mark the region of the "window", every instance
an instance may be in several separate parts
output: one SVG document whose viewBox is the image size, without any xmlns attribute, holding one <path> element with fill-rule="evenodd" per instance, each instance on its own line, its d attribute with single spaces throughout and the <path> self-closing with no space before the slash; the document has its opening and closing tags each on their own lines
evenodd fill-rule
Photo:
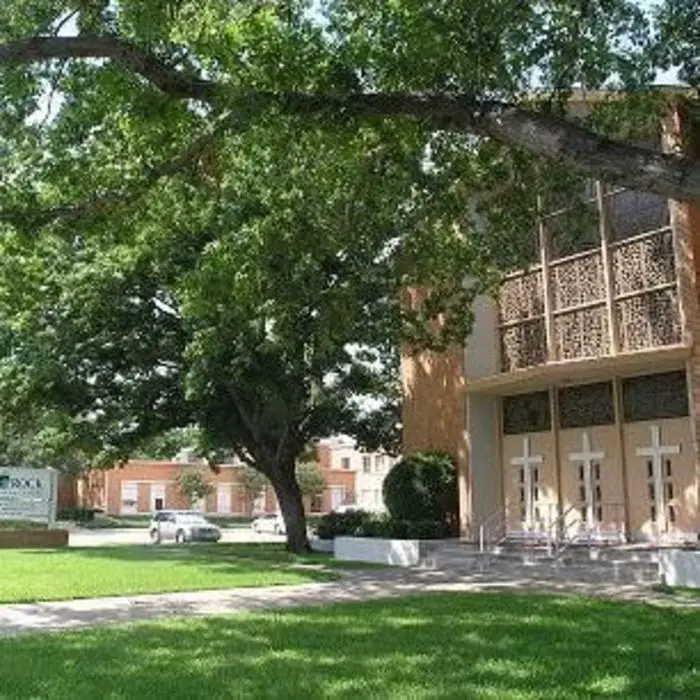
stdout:
<svg viewBox="0 0 700 700">
<path fill-rule="evenodd" d="M 689 415 L 686 374 L 682 371 L 630 378 L 623 381 L 624 420 L 628 422 L 652 420 L 666 418 L 683 417 Z"/>
<path fill-rule="evenodd" d="M 164 507 L 164 499 L 160 497 L 156 497 L 154 501 L 154 510 L 159 511 L 163 509 Z"/>
<path fill-rule="evenodd" d="M 600 383 L 567 387 L 559 391 L 559 406 L 560 424 L 562 428 L 571 428 L 610 424 L 614 423 L 614 408 L 612 386 L 610 382 Z"/>
<path fill-rule="evenodd" d="M 505 434 L 520 434 L 532 432 L 542 432 L 550 429 L 551 423 L 549 395 L 547 391 L 530 394 L 525 394 L 505 397 L 503 401 L 503 421 Z"/>
<path fill-rule="evenodd" d="M 384 457 L 382 456 L 376 456 L 375 459 L 375 471 L 379 471 L 383 468 L 384 462 Z"/>
<path fill-rule="evenodd" d="M 341 468 L 345 470 L 349 470 L 351 465 L 350 464 L 350 458 L 348 457 L 343 457 L 341 460 Z"/>
<path fill-rule="evenodd" d="M 367 456 L 363 456 L 362 458 L 362 462 L 363 472 L 366 473 L 370 473 L 371 469 L 371 457 Z"/>
<path fill-rule="evenodd" d="M 344 487 L 340 486 L 341 487 L 331 487 L 331 509 L 334 510 L 346 502 L 346 493 Z"/>
<path fill-rule="evenodd" d="M 310 510 L 313 512 L 321 512 L 323 509 L 323 497 L 319 494 L 315 494 L 311 499 L 310 506 Z"/>
</svg>

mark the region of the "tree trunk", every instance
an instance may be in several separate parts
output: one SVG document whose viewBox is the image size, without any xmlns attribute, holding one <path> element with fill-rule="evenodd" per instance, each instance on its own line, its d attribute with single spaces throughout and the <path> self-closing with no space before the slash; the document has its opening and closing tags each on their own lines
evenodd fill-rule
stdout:
<svg viewBox="0 0 700 700">
<path fill-rule="evenodd" d="M 274 469 L 270 471 L 270 480 L 275 491 L 286 527 L 287 549 L 292 552 L 301 554 L 310 551 L 306 528 L 305 511 L 301 491 L 296 479 L 294 460 L 289 463 L 281 463 Z"/>
</svg>

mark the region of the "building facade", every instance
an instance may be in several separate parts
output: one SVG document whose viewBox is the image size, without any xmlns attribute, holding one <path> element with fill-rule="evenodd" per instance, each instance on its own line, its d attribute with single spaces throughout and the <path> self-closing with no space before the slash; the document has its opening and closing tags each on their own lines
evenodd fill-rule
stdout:
<svg viewBox="0 0 700 700">
<path fill-rule="evenodd" d="M 479 298 L 475 304 L 475 324 L 467 345 L 444 354 L 404 352 L 402 363 L 404 390 L 404 453 L 430 448 L 448 450 L 456 456 L 460 472 L 460 513 L 463 536 L 474 538 L 482 527 L 509 537 L 543 537 L 553 531 L 565 538 L 668 541 L 697 540 L 700 523 L 700 476 L 698 440 L 700 421 L 700 316 L 698 310 L 698 271 L 700 267 L 700 208 L 594 182 L 588 187 L 584 212 L 543 206 L 538 230 L 533 233 L 533 264 L 506 275 L 497 298 Z M 658 147 L 679 149 L 696 159 L 698 134 L 679 103 L 664 124 Z"/>
<path fill-rule="evenodd" d="M 331 489 L 330 495 L 331 501 L 326 504 L 328 510 L 332 510 L 341 505 L 354 505 L 362 510 L 380 512 L 385 510 L 382 492 L 384 478 L 398 459 L 384 452 L 369 452 L 357 449 L 355 442 L 350 438 L 336 437 L 319 441 L 317 452 L 319 464 L 323 473 L 347 474 L 349 485 L 345 489 L 339 485 Z"/>
<path fill-rule="evenodd" d="M 193 506 L 178 488 L 178 477 L 186 470 L 204 470 L 211 487 L 210 493 L 193 507 L 211 515 L 228 516 L 255 516 L 279 512 L 278 503 L 271 484 L 255 498 L 251 498 L 243 485 L 243 463 L 223 464 L 216 473 L 197 461 L 191 451 L 185 450 L 172 461 L 132 460 L 121 467 L 105 470 L 93 471 L 80 480 L 65 480 L 62 492 L 61 508 L 68 508 L 75 504 L 102 509 L 107 514 L 117 516 L 141 515 L 164 509 L 187 509 Z M 359 504 L 362 508 L 381 510 L 381 481 L 394 461 L 386 455 L 360 452 L 347 439 L 335 438 L 319 442 L 316 455 L 325 486 L 317 496 L 305 499 L 307 512 L 315 514 L 326 513 L 343 505 Z M 366 460 L 372 466 L 368 473 L 364 467 Z"/>
</svg>

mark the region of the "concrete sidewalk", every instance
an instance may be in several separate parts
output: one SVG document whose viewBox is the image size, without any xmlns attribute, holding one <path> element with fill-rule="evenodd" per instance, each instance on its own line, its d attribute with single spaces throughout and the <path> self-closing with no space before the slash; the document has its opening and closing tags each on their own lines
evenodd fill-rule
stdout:
<svg viewBox="0 0 700 700">
<path fill-rule="evenodd" d="M 260 588 L 243 588 L 224 590 L 144 595 L 29 604 L 0 605 L 0 638 L 29 633 L 48 632 L 111 624 L 161 619 L 167 617 L 213 615 L 280 609 L 304 605 L 314 605 L 374 599 L 384 597 L 437 592 L 519 591 L 586 595 L 663 605 L 681 606 L 700 609 L 700 599 L 679 598 L 655 592 L 646 587 L 634 585 L 604 585 L 581 582 L 557 582 L 479 574 L 465 575 L 442 571 L 348 571 L 343 580 L 336 582 Z"/>
</svg>

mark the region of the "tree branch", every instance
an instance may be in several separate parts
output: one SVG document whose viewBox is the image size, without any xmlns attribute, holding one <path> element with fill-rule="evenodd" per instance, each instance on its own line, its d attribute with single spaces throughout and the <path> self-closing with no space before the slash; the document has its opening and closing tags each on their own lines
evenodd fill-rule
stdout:
<svg viewBox="0 0 700 700">
<path fill-rule="evenodd" d="M 146 79 L 164 92 L 178 99 L 186 98 L 207 101 L 212 100 L 217 87 L 215 83 L 197 78 L 190 78 L 168 65 L 158 57 L 128 41 L 116 37 L 104 36 L 92 36 L 56 37 L 36 37 L 8 43 L 0 47 L 0 63 L 30 63 L 54 59 L 107 58 L 113 60 Z"/>
<path fill-rule="evenodd" d="M 91 214 L 102 213 L 115 206 L 132 204 L 145 195 L 151 187 L 167 176 L 177 174 L 187 167 L 224 131 L 230 126 L 234 116 L 228 111 L 219 116 L 211 127 L 197 137 L 178 155 L 151 168 L 139 180 L 122 190 L 117 190 L 80 202 L 54 207 L 29 214 L 25 211 L 17 212 L 0 212 L 0 218 L 10 222 L 20 219 L 32 226 L 41 227 L 57 221 L 70 222 Z"/>
<path fill-rule="evenodd" d="M 271 108 L 304 118 L 324 118 L 388 119 L 400 117 L 418 120 L 435 129 L 452 130 L 488 136 L 498 141 L 568 165 L 585 175 L 634 189 L 652 192 L 678 200 L 700 200 L 700 165 L 674 155 L 662 154 L 607 139 L 569 121 L 509 104 L 496 102 L 483 103 L 471 95 L 386 93 L 350 94 L 343 96 L 320 95 L 294 92 L 288 93 L 253 92 L 233 98 L 239 109 L 262 111 Z M 200 100 L 214 104 L 224 97 L 225 85 L 185 75 L 156 56 L 130 42 L 114 37 L 39 37 L 0 45 L 0 63 L 26 63 L 53 59 L 82 58 L 110 58 L 142 77 L 173 98 Z M 226 107 L 236 109 L 229 98 Z"/>
</svg>

